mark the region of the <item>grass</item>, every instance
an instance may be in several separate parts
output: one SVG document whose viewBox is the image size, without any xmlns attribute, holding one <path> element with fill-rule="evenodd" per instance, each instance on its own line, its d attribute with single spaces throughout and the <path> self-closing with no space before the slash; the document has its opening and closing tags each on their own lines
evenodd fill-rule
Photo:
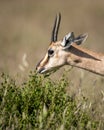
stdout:
<svg viewBox="0 0 104 130">
<path fill-rule="evenodd" d="M 38 75 L 34 72 L 31 72 L 28 79 L 24 84 L 18 85 L 15 80 L 9 77 L 8 75 L 2 74 L 1 78 L 0 93 L 0 129 L 3 130 L 29 130 L 70 130 L 96 130 L 101 128 L 102 129 L 104 128 L 101 121 L 97 120 L 94 120 L 89 112 L 90 110 L 90 104 L 88 104 L 86 97 L 82 97 L 82 100 L 78 101 L 77 102 L 75 98 L 69 96 L 69 95 L 66 91 L 68 85 L 71 85 L 66 81 L 68 81 L 66 77 L 64 75 L 59 81 L 55 82 L 50 79 L 43 76 Z"/>
</svg>

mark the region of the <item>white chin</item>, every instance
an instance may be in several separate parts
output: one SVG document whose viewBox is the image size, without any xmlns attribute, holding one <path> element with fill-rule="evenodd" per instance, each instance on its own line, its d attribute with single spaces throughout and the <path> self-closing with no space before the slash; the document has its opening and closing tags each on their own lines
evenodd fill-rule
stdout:
<svg viewBox="0 0 104 130">
<path fill-rule="evenodd" d="M 47 73 L 47 70 L 42 70 L 40 73 L 42 74 Z"/>
<path fill-rule="evenodd" d="M 49 69 L 44 69 L 39 72 L 41 74 L 45 74 L 50 73 L 50 74 L 55 72 L 62 66 L 57 66 L 59 67 L 53 67 Z"/>
<path fill-rule="evenodd" d="M 45 69 L 41 71 L 40 74 L 45 74 L 55 71 L 52 69 L 47 70 L 49 69 L 47 69 Z"/>
</svg>

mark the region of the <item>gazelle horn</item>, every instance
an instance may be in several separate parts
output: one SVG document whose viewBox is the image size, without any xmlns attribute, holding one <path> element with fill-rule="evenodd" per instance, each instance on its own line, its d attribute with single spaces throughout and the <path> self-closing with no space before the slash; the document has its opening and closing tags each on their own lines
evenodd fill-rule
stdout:
<svg viewBox="0 0 104 130">
<path fill-rule="evenodd" d="M 59 13 L 56 17 L 55 19 L 54 26 L 52 31 L 51 42 L 56 42 L 57 40 L 59 28 L 61 19 L 61 14 Z"/>
</svg>

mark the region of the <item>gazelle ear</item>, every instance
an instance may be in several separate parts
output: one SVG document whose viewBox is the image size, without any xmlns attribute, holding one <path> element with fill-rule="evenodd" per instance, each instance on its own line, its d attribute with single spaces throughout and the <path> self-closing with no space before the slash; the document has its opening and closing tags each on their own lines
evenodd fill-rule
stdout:
<svg viewBox="0 0 104 130">
<path fill-rule="evenodd" d="M 67 34 L 63 39 L 61 43 L 62 46 L 66 48 L 66 47 L 70 47 L 71 43 L 73 43 L 74 39 L 74 34 L 75 33 L 71 32 Z"/>
<path fill-rule="evenodd" d="M 74 39 L 74 43 L 78 44 L 76 45 L 81 45 L 79 44 L 84 43 L 88 36 L 87 32 L 86 34 L 82 34 L 77 37 Z"/>
<path fill-rule="evenodd" d="M 74 34 L 75 33 L 71 32 L 67 34 L 63 39 L 61 43 L 61 45 L 65 48 L 63 49 L 68 49 L 73 43 L 77 43 L 75 44 L 79 45 L 85 41 L 87 39 L 88 35 L 86 32 L 86 34 L 82 34 L 75 38 Z"/>
</svg>

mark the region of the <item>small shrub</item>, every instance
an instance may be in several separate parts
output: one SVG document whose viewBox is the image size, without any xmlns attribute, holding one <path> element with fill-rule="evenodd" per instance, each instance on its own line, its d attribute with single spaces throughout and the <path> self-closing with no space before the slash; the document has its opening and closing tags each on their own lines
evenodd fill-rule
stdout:
<svg viewBox="0 0 104 130">
<path fill-rule="evenodd" d="M 68 85 L 68 83 L 65 77 L 61 77 L 60 81 L 54 82 L 47 78 L 37 75 L 35 72 L 30 74 L 28 81 L 24 83 L 20 86 L 16 85 L 15 81 L 13 80 L 8 76 L 4 74 L 2 76 L 2 80 L 0 88 L 0 128 L 3 130 L 11 130 L 9 129 L 17 130 L 21 129 L 22 130 L 34 130 L 32 129 L 41 130 L 70 130 L 68 129 L 75 130 L 86 130 L 88 129 L 95 130 L 97 126 L 96 122 L 91 120 L 90 116 L 88 115 L 86 111 L 81 108 L 81 104 L 79 107 L 75 100 L 76 99 L 71 98 L 66 92 L 66 88 Z"/>
</svg>

